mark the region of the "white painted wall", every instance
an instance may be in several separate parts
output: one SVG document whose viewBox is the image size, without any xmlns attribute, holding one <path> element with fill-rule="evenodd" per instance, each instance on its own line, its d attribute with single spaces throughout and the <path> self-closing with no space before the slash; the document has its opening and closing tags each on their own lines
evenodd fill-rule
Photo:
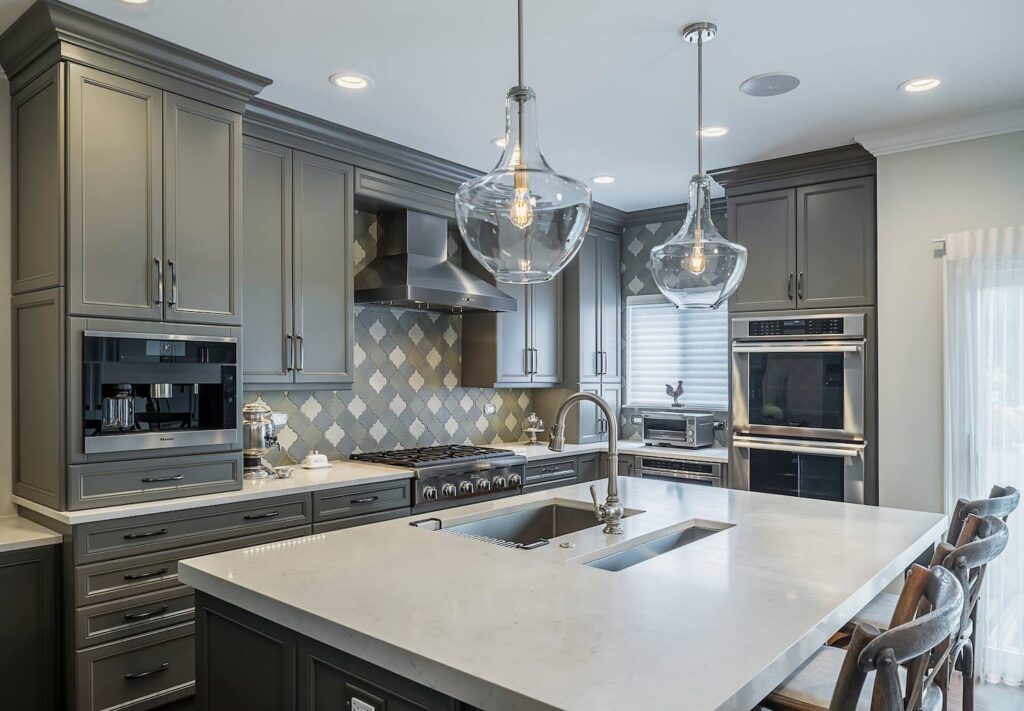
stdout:
<svg viewBox="0 0 1024 711">
<path fill-rule="evenodd" d="M 879 441 L 879 504 L 934 512 L 943 510 L 943 260 L 933 255 L 932 239 L 956 231 L 993 226 L 1024 225 L 1024 131 L 917 150 L 877 158 L 878 255 Z"/>
<path fill-rule="evenodd" d="M 11 500 L 12 470 L 11 349 L 10 321 L 11 233 L 11 210 L 10 99 L 7 79 L 0 72 L 0 516 L 15 513 Z"/>
</svg>

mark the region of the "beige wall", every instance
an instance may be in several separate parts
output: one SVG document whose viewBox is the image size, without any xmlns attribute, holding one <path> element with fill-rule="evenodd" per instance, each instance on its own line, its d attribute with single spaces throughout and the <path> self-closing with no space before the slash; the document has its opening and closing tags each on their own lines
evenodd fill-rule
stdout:
<svg viewBox="0 0 1024 711">
<path fill-rule="evenodd" d="M 1024 131 L 883 156 L 878 159 L 878 199 L 879 497 L 881 505 L 941 512 L 943 505 L 943 261 L 933 255 L 932 239 L 950 232 L 993 226 L 1024 225 Z"/>
<path fill-rule="evenodd" d="M 11 257 L 10 234 L 11 223 L 10 202 L 11 191 L 10 184 L 10 100 L 7 80 L 0 73 L 0 515 L 15 513 L 10 500 L 11 490 L 11 398 L 10 293 Z"/>
</svg>

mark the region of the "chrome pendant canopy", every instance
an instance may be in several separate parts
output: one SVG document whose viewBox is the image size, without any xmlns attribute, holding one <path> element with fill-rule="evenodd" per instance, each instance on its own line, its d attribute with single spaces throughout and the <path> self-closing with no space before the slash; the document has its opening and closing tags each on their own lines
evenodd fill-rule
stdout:
<svg viewBox="0 0 1024 711">
<path fill-rule="evenodd" d="M 506 99 L 506 127 L 504 152 L 494 169 L 486 175 L 467 181 L 460 186 L 454 199 L 459 229 L 470 252 L 498 281 L 510 283 L 538 283 L 551 280 L 566 266 L 580 249 L 590 218 L 592 199 L 590 188 L 579 180 L 557 174 L 547 163 L 540 150 L 537 138 L 535 93 L 523 83 L 523 0 L 518 0 L 518 85 L 509 90 Z"/>
<path fill-rule="evenodd" d="M 714 309 L 725 303 L 736 290 L 745 272 L 747 252 L 743 246 L 728 241 L 716 229 L 710 217 L 710 178 L 704 174 L 703 163 L 702 61 L 703 43 L 717 36 L 717 26 L 706 21 L 689 25 L 682 30 L 685 41 L 698 44 L 698 173 L 690 181 L 687 217 L 679 232 L 663 244 L 652 249 L 649 266 L 659 290 L 679 308 L 702 309 Z"/>
</svg>

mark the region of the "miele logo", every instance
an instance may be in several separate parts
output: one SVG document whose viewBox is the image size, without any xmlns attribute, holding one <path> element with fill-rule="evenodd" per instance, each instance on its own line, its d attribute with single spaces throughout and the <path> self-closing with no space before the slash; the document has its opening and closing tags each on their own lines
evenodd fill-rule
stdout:
<svg viewBox="0 0 1024 711">
<path fill-rule="evenodd" d="M 162 437 L 161 436 L 160 441 L 173 441 L 176 439 L 173 437 Z"/>
</svg>

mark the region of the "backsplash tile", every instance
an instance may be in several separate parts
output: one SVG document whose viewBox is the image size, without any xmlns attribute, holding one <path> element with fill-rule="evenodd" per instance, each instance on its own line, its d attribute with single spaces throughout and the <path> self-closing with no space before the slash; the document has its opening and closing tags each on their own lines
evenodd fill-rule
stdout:
<svg viewBox="0 0 1024 711">
<path fill-rule="evenodd" d="M 334 460 L 359 452 L 452 443 L 485 444 L 519 440 L 522 436 L 521 423 L 532 404 L 529 391 L 460 387 L 462 318 L 438 313 L 359 305 L 355 309 L 355 382 L 352 391 L 271 391 L 246 393 L 246 402 L 261 401 L 276 412 L 287 413 L 289 421 L 279 434 L 280 449 L 268 456 L 274 465 L 300 460 L 314 448 Z M 377 220 L 373 213 L 357 213 L 354 261 L 357 272 L 376 254 Z M 459 249 L 458 235 L 449 235 L 449 251 L 457 261 Z M 488 415 L 483 411 L 488 404 L 495 406 L 495 413 Z"/>
</svg>

